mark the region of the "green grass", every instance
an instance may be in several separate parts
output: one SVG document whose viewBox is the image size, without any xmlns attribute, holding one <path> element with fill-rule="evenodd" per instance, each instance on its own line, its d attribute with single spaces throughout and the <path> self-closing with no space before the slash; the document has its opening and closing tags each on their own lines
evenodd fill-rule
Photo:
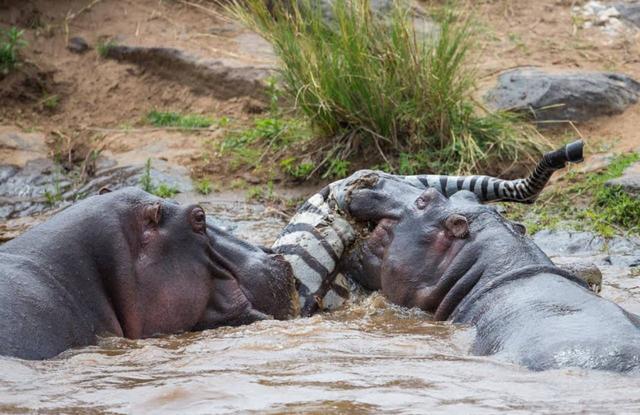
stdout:
<svg viewBox="0 0 640 415">
<path fill-rule="evenodd" d="M 277 113 L 273 113 L 268 117 L 262 117 L 254 119 L 251 127 L 235 130 L 230 130 L 217 146 L 217 152 L 223 158 L 228 159 L 228 167 L 233 171 L 243 168 L 257 169 L 262 164 L 269 164 L 269 160 L 288 153 L 295 145 L 308 139 L 309 132 L 304 123 L 294 119 L 283 118 Z M 299 179 L 309 166 L 304 166 L 299 169 L 295 166 L 290 166 L 290 162 L 285 162 L 281 166 L 283 171 L 287 174 L 291 173 L 292 177 Z M 289 155 L 284 158 L 291 158 Z"/>
<path fill-rule="evenodd" d="M 170 198 L 176 195 L 179 191 L 177 187 L 169 185 L 165 183 L 160 183 L 154 190 L 152 193 L 157 196 L 163 198 Z"/>
<path fill-rule="evenodd" d="M 60 98 L 59 96 L 54 94 L 55 95 L 48 95 L 43 98 L 41 102 L 42 106 L 48 110 L 52 111 L 56 109 L 60 103 Z"/>
<path fill-rule="evenodd" d="M 234 1 L 229 9 L 246 24 L 271 42 L 280 59 L 284 92 L 297 109 L 319 132 L 316 149 L 314 156 L 325 175 L 331 176 L 344 171 L 345 164 L 365 152 L 387 162 L 390 171 L 399 171 L 397 160 L 401 153 L 407 154 L 421 172 L 444 171 L 465 173 L 503 161 L 537 158 L 545 142 L 534 130 L 511 115 L 487 112 L 471 98 L 477 76 L 468 61 L 469 52 L 475 47 L 474 25 L 468 20 L 448 11 L 441 14 L 439 35 L 422 37 L 414 31 L 409 9 L 398 2 L 386 19 L 370 13 L 368 1 L 336 0 L 333 4 L 334 20 L 325 20 L 320 9 L 307 1 L 294 2 L 287 8 L 276 5 L 270 13 L 263 0 Z M 423 152 L 423 158 L 413 158 L 419 152 Z"/>
<path fill-rule="evenodd" d="M 109 51 L 112 47 L 116 46 L 116 42 L 112 39 L 109 39 L 105 40 L 101 40 L 97 43 L 96 48 L 96 50 L 99 56 L 105 59 Z"/>
<path fill-rule="evenodd" d="M 209 179 L 205 178 L 202 179 L 195 182 L 195 188 L 197 192 L 203 195 L 207 195 L 211 193 L 213 189 L 213 185 Z"/>
<path fill-rule="evenodd" d="M 0 30 L 0 74 L 5 74 L 5 75 L 15 68 L 19 63 L 20 59 L 19 54 L 20 50 L 27 46 L 27 43 L 24 39 L 24 30 L 20 30 L 15 27 L 12 27 L 5 31 Z"/>
<path fill-rule="evenodd" d="M 531 234 L 543 229 L 568 228 L 593 231 L 607 238 L 622 234 L 631 235 L 640 235 L 640 198 L 631 196 L 618 186 L 604 186 L 608 180 L 621 176 L 625 169 L 640 159 L 639 152 L 616 156 L 607 168 L 602 171 L 587 174 L 571 173 L 567 174 L 564 179 L 566 183 L 542 193 L 536 203 L 530 207 L 519 206 L 512 204 L 505 204 L 509 217 L 524 223 Z"/>
<path fill-rule="evenodd" d="M 148 113 L 146 118 L 148 123 L 157 127 L 176 127 L 187 130 L 190 129 L 195 129 L 208 128 L 215 124 L 215 120 L 213 118 L 195 114 L 181 114 L 176 112 L 172 112 L 152 110 Z"/>
</svg>

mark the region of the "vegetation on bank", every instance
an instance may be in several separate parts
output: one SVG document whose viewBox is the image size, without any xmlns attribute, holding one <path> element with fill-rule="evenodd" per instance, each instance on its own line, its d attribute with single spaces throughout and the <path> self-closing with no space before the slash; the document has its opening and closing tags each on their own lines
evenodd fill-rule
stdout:
<svg viewBox="0 0 640 415">
<path fill-rule="evenodd" d="M 19 53 L 21 49 L 27 46 L 27 42 L 24 39 L 24 30 L 20 30 L 16 27 L 12 27 L 5 31 L 0 28 L 0 75 L 6 75 L 18 65 L 20 60 Z"/>
<path fill-rule="evenodd" d="M 176 127 L 184 129 L 198 129 L 211 127 L 216 121 L 212 118 L 195 114 L 181 114 L 176 112 L 152 110 L 147 115 L 147 121 L 152 125 L 159 127 Z"/>
<path fill-rule="evenodd" d="M 542 193 L 534 205 L 504 204 L 508 217 L 523 222 L 531 234 L 543 229 L 569 228 L 573 229 L 593 231 L 607 238 L 617 235 L 640 235 L 640 198 L 631 196 L 620 187 L 604 185 L 608 180 L 621 176 L 625 169 L 640 159 L 640 153 L 617 155 L 605 170 L 592 173 L 569 172 L 563 179 L 563 185 L 552 188 Z"/>
<path fill-rule="evenodd" d="M 314 128 L 312 138 L 290 142 L 274 150 L 281 151 L 280 164 L 283 171 L 290 176 L 307 178 L 316 173 L 325 177 L 342 176 L 364 159 L 367 165 L 402 174 L 421 172 L 467 173 L 503 162 L 536 158 L 546 143 L 532 126 L 519 122 L 513 115 L 488 112 L 471 97 L 477 77 L 468 59 L 474 45 L 474 27 L 469 20 L 450 12 L 440 14 L 437 32 L 424 34 L 415 30 L 410 9 L 398 2 L 386 17 L 372 12 L 368 1 L 335 0 L 332 9 L 333 17 L 327 19 L 316 2 L 273 2 L 270 10 L 263 0 L 233 2 L 230 8 L 232 13 L 271 42 L 281 61 L 280 74 L 285 95 L 295 107 L 297 116 Z M 250 135 L 234 147 L 253 148 Z M 273 134 L 266 134 L 266 140 L 273 139 Z"/>
</svg>

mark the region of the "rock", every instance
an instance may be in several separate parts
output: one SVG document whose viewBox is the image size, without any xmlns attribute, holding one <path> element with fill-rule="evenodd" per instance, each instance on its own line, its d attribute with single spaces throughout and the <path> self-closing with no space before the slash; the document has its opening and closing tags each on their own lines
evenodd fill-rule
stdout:
<svg viewBox="0 0 640 415">
<path fill-rule="evenodd" d="M 593 263 L 589 261 L 577 261 L 572 258 L 560 258 L 553 258 L 553 262 L 562 269 L 569 272 L 578 277 L 587 283 L 593 292 L 600 293 L 602 289 L 602 273 L 598 267 Z"/>
<path fill-rule="evenodd" d="M 602 252 L 605 247 L 605 240 L 599 236 L 589 232 L 579 232 L 555 230 L 543 230 L 536 233 L 533 237 L 534 242 L 550 257 L 559 256 L 591 256 Z"/>
<path fill-rule="evenodd" d="M 90 48 L 88 44 L 84 38 L 80 37 L 73 37 L 68 40 L 67 49 L 72 52 L 78 54 L 82 54 L 88 51 Z"/>
<path fill-rule="evenodd" d="M 108 187 L 113 190 L 127 186 L 138 186 L 145 171 L 144 164 L 119 166 L 112 167 L 113 163 L 106 161 L 101 161 L 96 165 L 109 167 L 96 171 L 93 177 L 85 183 L 79 186 L 68 176 L 60 166 L 47 159 L 30 160 L 22 169 L 11 165 L 0 165 L 0 219 L 5 220 L 26 217 L 65 208 L 75 201 L 97 193 L 103 187 Z M 193 185 L 187 171 L 184 167 L 171 165 L 160 160 L 154 160 L 150 172 L 151 186 L 156 187 L 162 184 L 175 189 L 179 192 L 189 192 L 193 190 Z"/>
<path fill-rule="evenodd" d="M 606 186 L 619 186 L 623 188 L 625 192 L 629 193 L 631 196 L 640 197 L 640 162 L 636 162 L 630 166 L 624 171 L 622 176 L 610 180 L 605 183 Z"/>
<path fill-rule="evenodd" d="M 0 163 L 5 163 L 21 167 L 25 165 L 28 161 L 40 158 L 45 158 L 48 153 L 48 148 L 45 142 L 45 136 L 40 133 L 25 133 L 20 131 L 14 127 L 0 127 Z"/>
<path fill-rule="evenodd" d="M 619 12 L 620 17 L 633 24 L 636 26 L 640 27 L 640 1 L 636 1 L 629 3 L 619 3 L 614 5 L 615 9 Z"/>
<path fill-rule="evenodd" d="M 220 99 L 227 99 L 246 96 L 261 99 L 265 98 L 264 86 L 263 81 L 272 74 L 272 68 L 265 66 L 256 66 L 230 59 L 219 59 L 213 60 L 201 59 L 174 48 L 113 45 L 106 50 L 106 58 L 133 63 L 142 67 L 147 71 L 177 82 L 190 86 L 195 93 L 205 94 L 209 93 Z"/>
<path fill-rule="evenodd" d="M 498 79 L 497 85 L 485 95 L 485 100 L 493 109 L 516 111 L 529 114 L 538 121 L 566 120 L 577 121 L 585 121 L 600 116 L 622 113 L 627 107 L 637 102 L 640 91 L 640 84 L 626 75 L 613 73 L 581 72 L 549 73 L 534 69 L 516 69 L 502 74 Z"/>
<path fill-rule="evenodd" d="M 592 0 L 587 2 L 582 6 L 575 6 L 573 10 L 574 14 L 581 18 L 577 21 L 583 20 L 582 27 L 586 29 L 596 26 L 600 28 L 606 34 L 613 37 L 623 33 L 628 30 L 627 26 L 623 21 L 624 17 L 621 12 L 621 4 L 615 5 Z"/>
</svg>

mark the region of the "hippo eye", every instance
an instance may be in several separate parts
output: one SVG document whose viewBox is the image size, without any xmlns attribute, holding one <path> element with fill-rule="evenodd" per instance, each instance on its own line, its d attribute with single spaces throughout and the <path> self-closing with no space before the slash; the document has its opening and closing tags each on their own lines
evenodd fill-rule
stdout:
<svg viewBox="0 0 640 415">
<path fill-rule="evenodd" d="M 200 207 L 196 207 L 191 211 L 190 220 L 191 224 L 194 231 L 202 233 L 206 230 L 206 215 L 204 211 Z"/>
</svg>

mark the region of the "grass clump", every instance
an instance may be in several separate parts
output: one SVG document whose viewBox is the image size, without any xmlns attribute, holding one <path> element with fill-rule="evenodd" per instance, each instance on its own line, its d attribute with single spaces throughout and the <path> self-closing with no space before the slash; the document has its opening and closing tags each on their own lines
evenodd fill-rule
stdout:
<svg viewBox="0 0 640 415">
<path fill-rule="evenodd" d="M 242 167 L 256 169 L 262 164 L 271 164 L 270 160 L 274 159 L 285 158 L 280 164 L 281 170 L 295 178 L 299 178 L 308 171 L 308 166 L 304 166 L 298 169 L 299 165 L 293 166 L 294 161 L 285 159 L 292 158 L 287 155 L 295 145 L 308 139 L 309 133 L 304 124 L 298 120 L 283 118 L 279 113 L 275 113 L 270 116 L 256 118 L 249 127 L 229 131 L 217 146 L 217 151 L 220 156 L 228 160 L 228 167 L 233 171 Z"/>
<path fill-rule="evenodd" d="M 99 56 L 103 58 L 106 58 L 111 48 L 117 45 L 117 43 L 112 39 L 108 39 L 104 40 L 104 39 L 98 42 L 96 46 L 96 50 Z"/>
<path fill-rule="evenodd" d="M 211 127 L 215 122 L 212 118 L 195 114 L 182 114 L 175 112 L 171 112 L 152 110 L 147 115 L 147 120 L 149 124 L 158 127 L 176 127 L 187 130 L 190 129 L 199 129 Z"/>
<path fill-rule="evenodd" d="M 24 30 L 20 30 L 15 27 L 12 27 L 5 31 L 0 30 L 0 74 L 5 75 L 15 68 L 19 63 L 19 51 L 28 45 L 24 37 Z"/>
<path fill-rule="evenodd" d="M 386 19 L 371 11 L 369 1 L 335 0 L 332 7 L 333 18 L 326 18 L 315 1 L 279 2 L 269 10 L 263 0 L 234 1 L 229 9 L 244 22 L 269 40 L 280 58 L 284 91 L 302 114 L 315 126 L 323 140 L 315 145 L 322 150 L 314 152 L 319 167 L 330 176 L 346 170 L 348 163 L 364 151 L 373 154 L 393 171 L 398 171 L 397 159 L 401 153 L 412 155 L 424 150 L 423 158 L 409 157 L 420 171 L 451 171 L 466 173 L 496 162 L 537 156 L 544 145 L 543 140 L 533 130 L 510 115 L 487 112 L 471 98 L 476 78 L 475 71 L 467 64 L 469 52 L 474 48 L 474 29 L 469 20 L 459 18 L 450 11 L 442 14 L 438 33 L 424 36 L 415 31 L 409 7 L 397 1 Z"/>
<path fill-rule="evenodd" d="M 197 192 L 203 195 L 207 195 L 211 193 L 213 190 L 213 186 L 212 182 L 208 179 L 204 178 L 195 182 L 195 188 Z"/>
<path fill-rule="evenodd" d="M 593 173 L 583 174 L 572 172 L 565 176 L 565 181 L 569 183 L 560 189 L 551 189 L 542 193 L 536 204 L 529 208 L 510 204 L 504 205 L 508 212 L 508 216 L 516 220 L 523 221 L 531 234 L 543 229 L 554 229 L 562 227 L 567 227 L 583 230 L 593 231 L 606 238 L 610 238 L 618 234 L 635 235 L 640 235 L 640 198 L 631 196 L 619 186 L 609 186 L 604 184 L 609 180 L 621 176 L 625 169 L 635 162 L 640 160 L 639 152 L 616 156 L 605 170 Z"/>
</svg>

